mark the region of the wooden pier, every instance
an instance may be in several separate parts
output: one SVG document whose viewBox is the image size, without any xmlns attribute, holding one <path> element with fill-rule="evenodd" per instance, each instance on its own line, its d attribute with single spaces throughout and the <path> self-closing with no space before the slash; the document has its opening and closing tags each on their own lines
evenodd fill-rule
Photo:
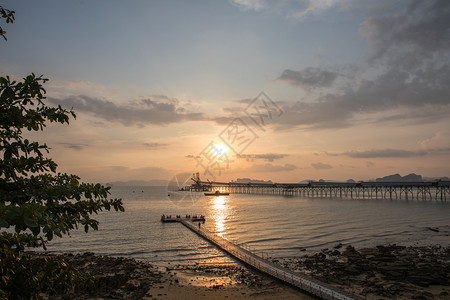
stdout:
<svg viewBox="0 0 450 300">
<path fill-rule="evenodd" d="M 194 183 L 190 187 L 186 187 L 185 190 L 207 190 L 211 192 L 219 190 L 225 192 L 241 194 L 261 194 L 291 196 L 322 197 L 332 197 L 358 199 L 388 199 L 392 200 L 397 199 L 430 201 L 432 200 L 446 202 L 450 197 L 450 181 L 418 182 L 332 182 L 312 181 L 308 183 L 254 183 L 224 182 L 208 182 L 193 179 Z"/>
<path fill-rule="evenodd" d="M 175 222 L 179 222 L 206 240 L 243 262 L 273 277 L 323 299 L 340 299 L 344 300 L 357 299 L 364 299 L 360 297 L 321 282 L 310 277 L 284 268 L 265 259 L 245 249 L 240 246 L 229 241 L 213 233 L 199 225 L 193 222 L 192 218 L 174 218 Z M 161 222 L 168 222 L 166 218 L 162 218 Z"/>
<path fill-rule="evenodd" d="M 161 217 L 161 221 L 164 222 L 179 222 L 183 221 L 200 222 L 205 222 L 205 217 L 202 215 L 191 215 L 185 214 L 187 215 L 173 215 L 175 216 L 169 215 L 162 215 Z"/>
</svg>

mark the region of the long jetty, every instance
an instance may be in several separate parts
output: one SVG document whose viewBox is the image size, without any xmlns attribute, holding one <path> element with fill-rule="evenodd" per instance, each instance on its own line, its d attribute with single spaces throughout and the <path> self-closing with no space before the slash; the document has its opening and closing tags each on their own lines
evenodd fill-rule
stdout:
<svg viewBox="0 0 450 300">
<path fill-rule="evenodd" d="M 263 258 L 252 252 L 230 241 L 211 232 L 199 224 L 194 223 L 195 219 L 186 217 L 168 218 L 164 216 L 161 219 L 162 222 L 179 222 L 206 240 L 243 262 L 262 272 L 318 297 L 322 299 L 332 299 L 349 300 L 354 299 L 358 300 L 362 298 L 312 278 L 306 275 L 286 269 L 268 260 Z M 204 218 L 200 221 L 204 222 Z"/>
<path fill-rule="evenodd" d="M 306 183 L 252 183 L 230 182 L 219 182 L 201 181 L 198 177 L 193 179 L 194 183 L 190 186 L 185 188 L 185 190 L 198 191 L 208 191 L 212 192 L 218 190 L 240 194 L 264 194 L 290 196 L 329 197 L 364 199 L 389 199 L 422 200 L 427 201 L 434 200 L 447 201 L 450 197 L 450 181 L 418 182 L 331 182 L 313 181 Z"/>
</svg>

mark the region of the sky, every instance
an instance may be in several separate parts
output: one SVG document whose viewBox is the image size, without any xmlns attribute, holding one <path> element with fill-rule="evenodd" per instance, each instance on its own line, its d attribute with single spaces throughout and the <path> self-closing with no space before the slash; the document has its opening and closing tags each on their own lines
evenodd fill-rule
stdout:
<svg viewBox="0 0 450 300">
<path fill-rule="evenodd" d="M 199 172 L 202 179 L 228 181 L 243 177 L 278 182 L 298 182 L 304 180 L 368 180 L 396 173 L 403 175 L 414 173 L 427 177 L 450 177 L 450 0 L 199 0 L 188 1 L 150 0 L 70 0 L 3 0 L 0 5 L 16 12 L 14 24 L 1 23 L 8 40 L 0 42 L 0 75 L 20 79 L 32 73 L 46 77 L 47 104 L 72 108 L 78 117 L 68 125 L 48 125 L 44 132 L 28 134 L 30 138 L 47 143 L 60 171 L 79 175 L 84 181 L 105 182 L 136 180 L 168 180 L 181 173 Z"/>
</svg>

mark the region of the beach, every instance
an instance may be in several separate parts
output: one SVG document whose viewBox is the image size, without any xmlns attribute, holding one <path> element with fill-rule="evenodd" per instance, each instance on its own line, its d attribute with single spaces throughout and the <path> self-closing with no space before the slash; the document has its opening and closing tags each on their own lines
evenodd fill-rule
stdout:
<svg viewBox="0 0 450 300">
<path fill-rule="evenodd" d="M 131 259 L 96 255 L 90 252 L 78 255 L 64 254 L 66 261 L 79 266 L 83 273 L 89 272 L 95 277 L 93 286 L 79 288 L 77 292 L 73 291 L 62 296 L 53 296 L 43 295 L 45 299 L 55 300 L 60 299 L 249 299 L 271 299 L 275 297 L 279 299 L 314 299 L 300 291 L 246 267 L 239 263 L 211 264 L 175 265 L 171 267 L 163 267 Z"/>
<path fill-rule="evenodd" d="M 83 272 L 90 272 L 95 278 L 93 287 L 84 288 L 77 292 L 73 291 L 61 297 L 44 297 L 48 299 L 261 299 L 314 299 L 309 295 L 280 281 L 274 279 L 236 261 L 229 263 L 196 263 L 188 265 L 177 264 L 165 266 L 157 265 L 128 258 L 97 255 L 89 252 L 82 254 L 64 254 L 65 260 L 80 267 Z M 357 249 L 350 245 L 337 245 L 332 249 L 324 249 L 320 252 L 295 257 L 273 258 L 274 262 L 292 270 L 303 273 L 322 281 L 368 299 L 448 299 L 450 292 L 450 246 L 410 247 L 391 245 Z"/>
</svg>

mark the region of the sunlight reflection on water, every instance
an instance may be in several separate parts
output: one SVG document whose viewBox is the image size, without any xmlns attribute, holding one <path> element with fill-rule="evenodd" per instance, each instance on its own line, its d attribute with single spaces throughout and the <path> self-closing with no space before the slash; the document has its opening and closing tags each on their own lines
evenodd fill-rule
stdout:
<svg viewBox="0 0 450 300">
<path fill-rule="evenodd" d="M 210 200 L 211 204 L 210 205 L 212 209 L 212 218 L 214 222 L 215 229 L 214 230 L 215 233 L 222 237 L 226 234 L 226 228 L 227 230 L 226 221 L 230 210 L 227 204 L 227 198 L 224 196 L 218 196 L 216 197 L 215 197 Z"/>
</svg>

